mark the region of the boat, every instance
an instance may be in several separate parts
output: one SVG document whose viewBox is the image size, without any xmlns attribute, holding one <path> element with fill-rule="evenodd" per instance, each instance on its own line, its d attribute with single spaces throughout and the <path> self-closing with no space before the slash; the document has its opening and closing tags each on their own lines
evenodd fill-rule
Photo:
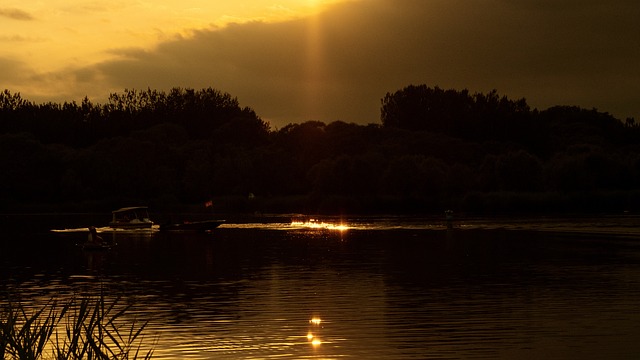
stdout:
<svg viewBox="0 0 640 360">
<path fill-rule="evenodd" d="M 83 251 L 101 251 L 110 250 L 116 244 L 104 241 L 103 238 L 98 235 L 97 230 L 94 226 L 88 227 L 89 233 L 86 241 L 82 244 L 76 244 L 81 247 Z"/>
<path fill-rule="evenodd" d="M 112 211 L 112 220 L 109 224 L 110 227 L 116 229 L 150 229 L 153 225 L 153 221 L 150 220 L 148 211 L 148 207 L 142 206 L 135 207 L 126 207 Z"/>
<path fill-rule="evenodd" d="M 181 223 L 176 223 L 160 224 L 160 231 L 190 231 L 203 232 L 212 230 L 224 223 L 224 220 L 206 220 L 204 221 L 195 221 L 191 222 L 189 221 L 185 221 Z"/>
</svg>

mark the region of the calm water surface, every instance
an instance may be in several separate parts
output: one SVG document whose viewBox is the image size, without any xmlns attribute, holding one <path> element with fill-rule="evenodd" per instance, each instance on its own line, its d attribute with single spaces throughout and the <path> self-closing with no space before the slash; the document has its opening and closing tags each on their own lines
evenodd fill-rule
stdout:
<svg viewBox="0 0 640 360">
<path fill-rule="evenodd" d="M 2 302 L 7 295 L 37 307 L 53 297 L 62 300 L 77 296 L 104 294 L 134 306 L 127 316 L 150 321 L 145 333 L 157 359 L 339 359 L 640 359 L 640 236 L 636 235 L 637 219 L 622 218 L 605 223 L 594 221 L 570 222 L 519 221 L 488 224 L 482 221 L 459 222 L 454 230 L 446 230 L 438 221 L 353 220 L 351 230 L 314 229 L 283 223 L 226 224 L 210 234 L 166 233 L 157 231 L 101 232 L 103 237 L 115 240 L 117 247 L 109 252 L 84 252 L 74 245 L 87 237 L 80 230 L 10 232 L 1 238 L 0 259 Z"/>
</svg>

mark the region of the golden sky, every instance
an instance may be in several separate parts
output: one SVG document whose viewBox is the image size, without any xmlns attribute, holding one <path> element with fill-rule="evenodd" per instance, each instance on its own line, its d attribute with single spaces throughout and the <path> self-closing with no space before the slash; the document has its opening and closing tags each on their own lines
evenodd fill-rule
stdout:
<svg viewBox="0 0 640 360">
<path fill-rule="evenodd" d="M 640 116 L 640 2 L 633 0 L 596 1 L 498 0 L 258 0 L 229 1 L 195 0 L 2 0 L 0 10 L 0 86 L 35 102 L 80 101 L 85 95 L 95 102 L 104 102 L 109 94 L 129 88 L 167 90 L 175 86 L 197 88 L 212 87 L 237 97 L 242 106 L 252 107 L 262 118 L 278 126 L 309 120 L 379 123 L 380 98 L 413 83 L 484 92 L 495 90 L 512 98 L 525 97 L 530 105 L 541 109 L 555 105 L 573 105 L 607 111 L 620 118 Z"/>
<path fill-rule="evenodd" d="M 50 0 L 44 1 L 22 0 L 4 0 L 0 6 L 0 41 L 3 45 L 2 57 L 9 60 L 16 59 L 35 72 L 48 72 L 63 68 L 85 66 L 118 57 L 116 49 L 129 48 L 151 49 L 160 42 L 182 37 L 189 37 L 195 30 L 220 28 L 232 23 L 244 23 L 252 21 L 277 22 L 307 16 L 321 10 L 326 5 L 337 2 L 336 0 L 269 0 L 218 1 L 200 0 L 150 0 L 146 1 L 124 0 Z"/>
</svg>

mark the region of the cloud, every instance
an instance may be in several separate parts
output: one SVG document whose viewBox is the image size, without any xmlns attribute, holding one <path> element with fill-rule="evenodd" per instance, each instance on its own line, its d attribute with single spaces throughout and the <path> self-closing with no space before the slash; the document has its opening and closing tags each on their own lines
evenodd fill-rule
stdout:
<svg viewBox="0 0 640 360">
<path fill-rule="evenodd" d="M 4 57 L 0 57 L 0 83 L 7 84 L 23 81 L 24 79 L 22 76 L 26 70 L 24 64 L 16 60 L 9 58 Z M 0 91 L 3 90 L 5 89 L 0 89 Z"/>
<path fill-rule="evenodd" d="M 24 21 L 30 21 L 35 19 L 32 15 L 25 11 L 19 9 L 9 8 L 0 8 L 0 17 L 4 17 L 15 20 Z"/>
<path fill-rule="evenodd" d="M 640 2 L 617 0 L 611 2 L 531 0 L 498 0 L 483 2 L 460 0 L 370 0 L 347 2 L 336 5 L 319 16 L 278 23 L 255 22 L 196 32 L 191 37 L 177 38 L 163 43 L 153 50 L 123 49 L 112 51 L 120 58 L 84 69 L 76 79 L 83 90 L 99 79 L 102 89 L 146 88 L 167 89 L 176 86 L 200 88 L 210 86 L 238 97 L 241 104 L 252 107 L 257 113 L 277 126 L 312 119 L 326 121 L 340 120 L 366 123 L 379 122 L 380 99 L 387 93 L 399 90 L 410 83 L 486 92 L 494 89 L 512 98 L 526 97 L 530 105 L 541 108 L 562 104 L 577 105 L 611 112 L 620 117 L 640 115 L 640 106 L 636 99 L 640 89 L 640 38 L 637 23 L 640 13 Z"/>
<path fill-rule="evenodd" d="M 40 37 L 31 37 L 19 35 L 0 35 L 0 42 L 24 43 L 35 43 L 47 41 L 47 39 Z"/>
</svg>

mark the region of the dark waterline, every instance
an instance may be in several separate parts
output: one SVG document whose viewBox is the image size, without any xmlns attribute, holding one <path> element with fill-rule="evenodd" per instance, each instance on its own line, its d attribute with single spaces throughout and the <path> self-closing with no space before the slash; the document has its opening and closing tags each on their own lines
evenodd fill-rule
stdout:
<svg viewBox="0 0 640 360">
<path fill-rule="evenodd" d="M 441 359 L 634 359 L 640 352 L 640 304 L 640 237 L 619 235 L 629 233 L 629 221 L 622 219 L 614 227 L 593 222 L 578 224 L 564 222 L 561 228 L 609 230 L 563 232 L 535 231 L 541 224 L 522 222 L 488 226 L 458 224 L 456 229 L 447 232 L 440 223 L 413 221 L 397 227 L 371 222 L 345 232 L 281 227 L 260 224 L 222 227 L 210 234 L 145 232 L 101 233 L 119 243 L 113 251 L 87 253 L 74 246 L 87 235 L 78 231 L 55 233 L 40 230 L 7 233 L 0 246 L 0 269 L 2 273 L 2 293 L 35 306 L 44 304 L 52 297 L 60 299 L 103 292 L 113 299 L 119 297 L 134 306 L 128 316 L 150 319 L 147 336 L 157 340 L 155 358 L 232 359 L 272 358 Z M 314 317 L 321 319 L 319 324 L 309 322 Z"/>
</svg>

